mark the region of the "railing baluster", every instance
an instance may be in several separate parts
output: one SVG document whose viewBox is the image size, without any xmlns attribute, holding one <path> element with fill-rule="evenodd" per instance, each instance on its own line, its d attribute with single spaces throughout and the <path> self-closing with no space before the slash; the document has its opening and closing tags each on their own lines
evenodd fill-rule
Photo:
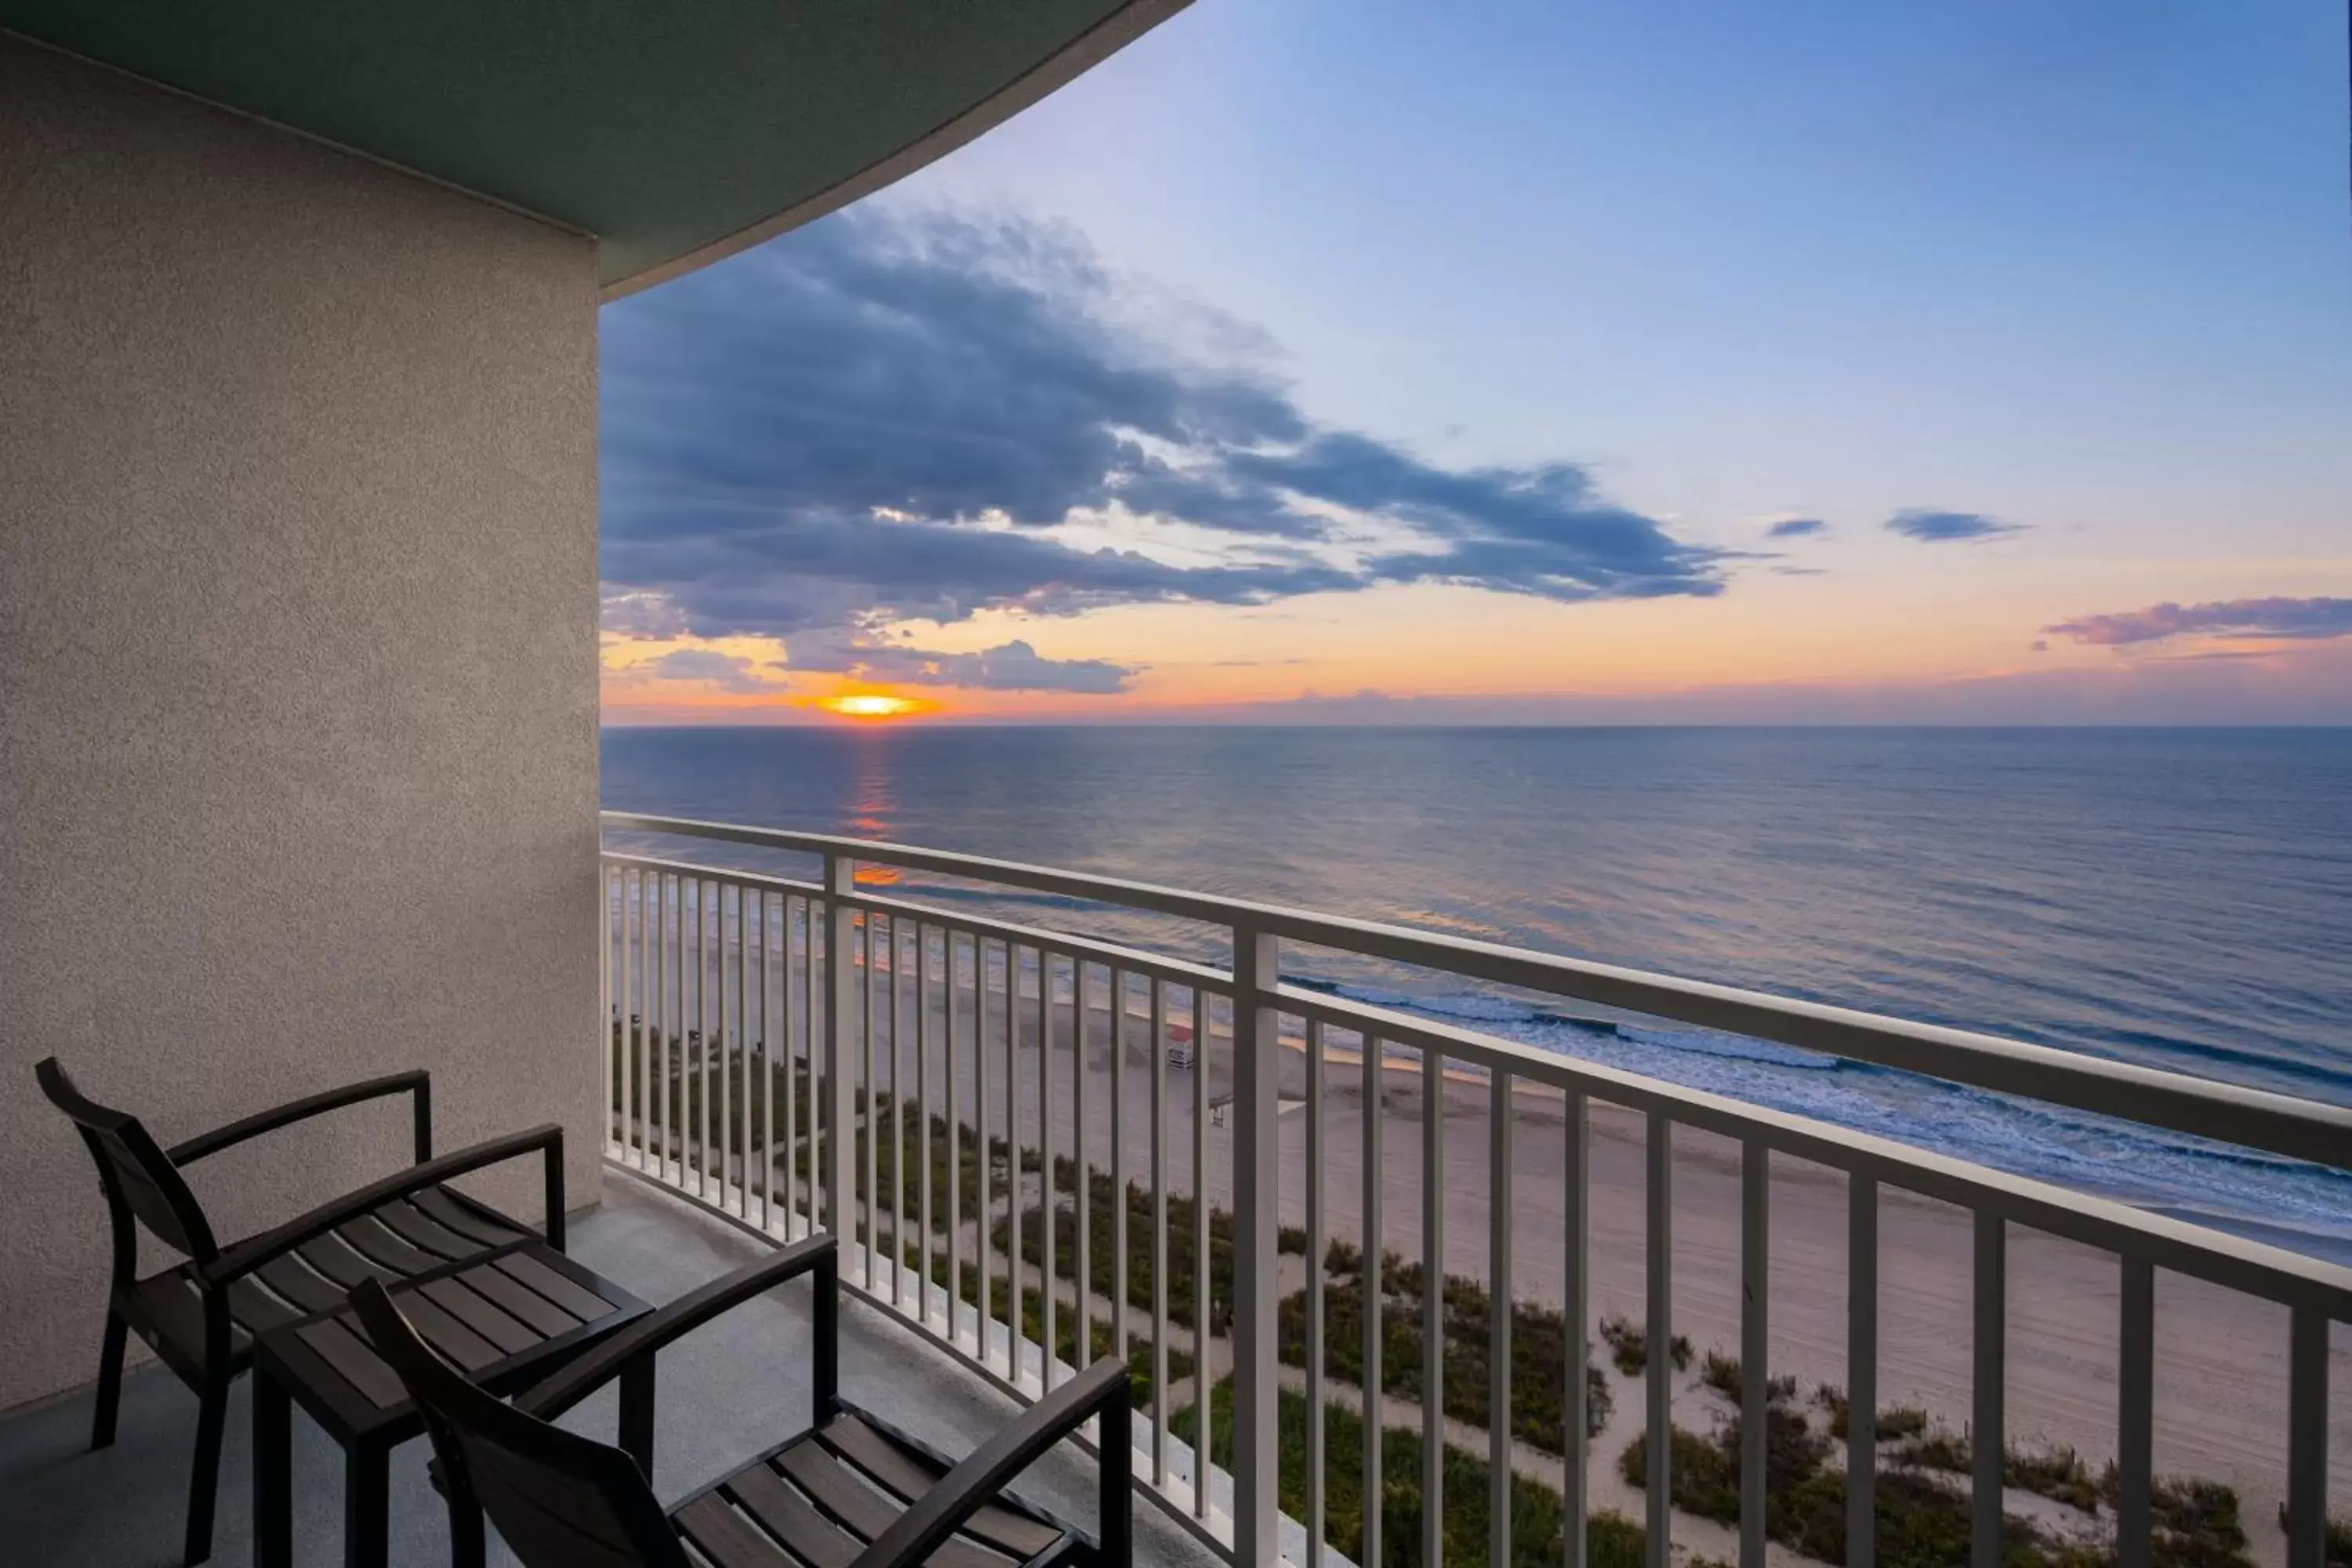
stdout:
<svg viewBox="0 0 2352 1568">
<path fill-rule="evenodd" d="M 989 1365 L 992 1279 L 993 1268 L 993 1154 L 991 1128 L 990 1084 L 992 1054 L 988 1038 L 988 997 L 989 959 L 987 940 L 975 933 L 973 945 L 974 969 L 973 1027 L 975 1071 L 975 1134 L 977 1141 L 978 1267 L 977 1306 L 980 1363 Z"/>
<path fill-rule="evenodd" d="M 1769 1394 L 1769 1276 L 1770 1150 L 1761 1140 L 1750 1139 L 1743 1142 L 1741 1163 L 1742 1218 L 1741 1259 L 1742 1279 L 1741 1340 L 1740 1568 L 1764 1568 L 1766 1547 L 1767 1468 Z"/>
<path fill-rule="evenodd" d="M 880 1251 L 881 1198 L 879 1149 L 882 1123 L 876 990 L 878 984 L 878 963 L 876 942 L 878 920 L 871 910 L 864 911 L 860 931 L 863 978 L 859 990 L 862 1047 L 863 1123 L 862 1151 L 864 1249 L 860 1280 L 869 1292 L 877 1287 L 876 1260 Z"/>
<path fill-rule="evenodd" d="M 2328 1425 L 2329 1319 L 2325 1311 L 2304 1301 L 2291 1308 L 2290 1331 L 2287 1487 L 2287 1561 L 2291 1568 L 2321 1568 L 2325 1557 Z"/>
<path fill-rule="evenodd" d="M 711 1011 L 709 910 L 711 881 L 698 878 L 695 879 L 696 1050 L 696 1102 L 698 1107 L 698 1194 L 707 1201 L 710 1198 L 712 1095 L 710 1080 Z"/>
<path fill-rule="evenodd" d="M 1170 1413 L 1167 1389 L 1169 1371 L 1168 1213 L 1169 1171 L 1167 1128 L 1167 988 L 1163 978 L 1155 974 L 1150 979 L 1150 1046 L 1151 1054 L 1150 1158 L 1150 1163 L 1153 1394 L 1152 1457 L 1154 1484 L 1165 1488 L 1168 1477 L 1167 1459 Z"/>
<path fill-rule="evenodd" d="M 2147 1259 L 2126 1257 L 2119 1258 L 2121 1314 L 2119 1330 L 2117 1478 L 2116 1546 L 2117 1568 L 2148 1568 L 2151 1561 L 2154 1337 L 2154 1267 Z"/>
<path fill-rule="evenodd" d="M 1273 1434 L 1278 1424 L 1279 1110 L 1279 942 L 1269 934 L 1237 926 L 1233 932 L 1234 991 L 1230 1004 L 1233 1070 L 1229 1100 L 1234 1220 L 1234 1404 L 1236 1433 Z M 1234 1549 L 1237 1563 L 1271 1565 L 1279 1562 L 1279 1445 L 1270 1440 L 1234 1444 L 1231 1468 L 1235 1489 Z"/>
<path fill-rule="evenodd" d="M 1075 1310 L 1072 1367 L 1082 1369 L 1091 1363 L 1090 1322 L 1091 1275 L 1090 1240 L 1091 1196 L 1087 1131 L 1089 1128 L 1087 1083 L 1089 1079 L 1087 965 L 1074 956 L 1072 962 L 1072 1145 L 1075 1193 Z"/>
<path fill-rule="evenodd" d="M 735 886 L 735 956 L 738 968 L 735 993 L 738 998 L 732 1075 L 735 1097 L 734 1126 L 738 1145 L 731 1163 L 737 1172 L 740 1216 L 748 1226 L 755 1216 L 753 1175 L 758 1110 L 754 1063 L 761 1024 L 759 971 L 754 942 L 759 893 L 751 884 L 738 881 Z"/>
<path fill-rule="evenodd" d="M 928 1326 L 933 1280 L 931 1259 L 934 1220 L 932 1167 L 930 1058 L 934 1043 L 929 995 L 930 930 L 918 921 L 913 931 L 916 958 L 913 984 L 916 1025 L 919 1215 L 918 1319 Z"/>
<path fill-rule="evenodd" d="M 1382 1563 L 1382 1507 L 1384 1493 L 1382 1391 L 1385 1342 L 1381 1321 L 1385 1282 L 1382 1213 L 1383 1180 L 1383 1063 L 1380 1041 L 1367 1031 L 1359 1035 L 1361 1051 L 1360 1132 L 1361 1232 L 1359 1287 L 1363 1329 L 1362 1364 L 1362 1473 L 1360 1485 L 1364 1511 L 1360 1561 L 1369 1566 Z"/>
<path fill-rule="evenodd" d="M 672 947 L 669 935 L 669 877 L 656 872 L 652 879 L 655 902 L 654 952 L 649 994 L 649 1025 L 654 1030 L 656 1113 L 659 1143 L 654 1168 L 656 1176 L 666 1182 L 676 1182 L 672 1168 L 672 1121 L 675 1114 L 673 1104 L 671 973 L 673 968 Z"/>
<path fill-rule="evenodd" d="M 1192 1140 L 1194 1333 L 1194 1501 L 1196 1517 L 1207 1518 L 1211 1497 L 1210 1297 L 1210 1206 L 1207 1182 L 1208 1085 L 1206 1036 L 1207 1013 L 1202 992 L 1197 984 L 1191 989 L 1191 1070 L 1193 1081 Z"/>
<path fill-rule="evenodd" d="M 599 961 L 600 1038 L 597 1055 L 602 1094 L 598 1110 L 599 1122 L 609 1130 L 602 1141 L 608 1149 L 614 1140 L 609 1132 L 616 1097 L 625 1105 L 625 1091 L 615 1079 L 625 1075 L 629 1037 L 635 1032 L 628 1015 L 626 989 L 629 920 L 627 898 L 630 873 L 625 869 L 600 865 Z M 628 1122 L 624 1110 L 619 1135 L 625 1161 L 627 1157 Z M 615 998 L 614 973 L 617 967 L 622 978 L 618 1003 Z M 621 955 L 617 966 L 614 959 L 616 946 Z"/>
<path fill-rule="evenodd" d="M 1566 1186 L 1563 1230 L 1564 1279 L 1563 1283 L 1566 1385 L 1563 1391 L 1564 1499 L 1564 1555 L 1567 1568 L 1585 1568 L 1587 1554 L 1587 1461 L 1589 1417 L 1589 1356 L 1587 1335 L 1590 1309 L 1589 1258 L 1590 1177 L 1588 1105 L 1584 1093 L 1571 1089 L 1565 1094 L 1563 1176 Z"/>
<path fill-rule="evenodd" d="M 1857 1172 L 1849 1174 L 1848 1307 L 1847 1568 L 1872 1568 L 1874 1562 L 1878 1281 L 1878 1187 L 1875 1179 Z"/>
<path fill-rule="evenodd" d="M 890 1186 L 892 1208 L 892 1230 L 889 1254 L 892 1304 L 903 1310 L 905 1303 L 906 1199 L 907 1128 L 903 1083 L 905 1033 L 903 1021 L 902 921 L 895 914 L 887 919 L 886 942 L 889 1059 Z"/>
<path fill-rule="evenodd" d="M 1647 1116 L 1646 1376 L 1647 1409 L 1645 1495 L 1648 1568 L 1669 1568 L 1672 1529 L 1671 1491 L 1671 1406 L 1673 1387 L 1671 1287 L 1672 1123 L 1665 1115 L 1654 1110 Z"/>
<path fill-rule="evenodd" d="M 714 1159 L 718 1178 L 717 1201 L 722 1213 L 732 1212 L 730 1205 L 734 1099 L 730 1045 L 730 1037 L 740 1030 L 734 991 L 729 980 L 727 882 L 716 879 L 708 885 L 714 910 L 713 981 L 717 1016 L 715 1031 L 705 1051 L 715 1050 L 718 1084 L 717 1111 L 714 1120 L 716 1145 Z"/>
<path fill-rule="evenodd" d="M 823 1160 L 824 1226 L 845 1250 L 851 1247 L 856 1219 L 851 1161 L 855 1112 L 850 1059 L 851 1018 L 860 986 L 854 962 L 854 944 L 857 939 L 855 909 L 845 900 L 854 891 L 855 863 L 845 857 L 828 856 L 824 867 L 826 926 L 824 951 L 824 1118 Z M 817 1131 L 813 1107 L 812 1135 Z"/>
<path fill-rule="evenodd" d="M 1512 1563 L 1513 1425 L 1511 1415 L 1513 1358 L 1513 1270 L 1512 1198 L 1514 1113 L 1512 1076 L 1498 1069 L 1492 1073 L 1490 1086 L 1488 1351 L 1487 1422 L 1489 1443 L 1489 1563 L 1503 1566 Z"/>
<path fill-rule="evenodd" d="M 1325 1031 L 1321 1021 L 1309 1019 L 1306 1027 L 1306 1079 L 1304 1175 L 1307 1261 L 1304 1289 L 1307 1420 L 1306 1470 L 1307 1568 L 1319 1568 L 1327 1536 L 1325 1395 L 1325 1296 L 1326 1197 L 1323 1143 L 1325 1093 Z"/>
<path fill-rule="evenodd" d="M 761 1229 L 772 1232 L 775 1226 L 774 1182 L 774 1088 L 776 1047 L 784 1031 L 780 1028 L 777 1005 L 780 975 L 772 971 L 771 951 L 776 917 L 771 911 L 781 908 L 781 898 L 772 902 L 764 889 L 759 896 L 760 925 L 760 978 L 761 1110 Z"/>
<path fill-rule="evenodd" d="M 960 971 L 957 933 L 952 926 L 941 927 L 945 987 L 942 1026 L 944 1033 L 942 1065 L 946 1079 L 947 1198 L 947 1310 L 950 1342 L 959 1343 L 963 1257 L 962 1237 L 961 1123 L 962 1107 L 961 1075 L 957 1047 L 960 1019 Z"/>
<path fill-rule="evenodd" d="M 719 1105 L 722 1109 L 719 1156 L 719 1209 L 727 1205 L 727 1189 L 736 1174 L 736 1149 L 751 1155 L 751 1124 L 745 1120 L 751 1106 L 751 1087 L 742 1079 L 751 1020 L 743 1010 L 743 982 L 750 954 L 743 948 L 743 884 L 736 884 L 736 971 L 730 984 L 727 977 L 727 884 L 719 884 Z M 743 1179 L 736 1187 L 736 1213 L 746 1218 L 751 1205 L 751 1166 L 743 1166 Z"/>
<path fill-rule="evenodd" d="M 1058 1278 L 1056 1145 L 1054 1107 L 1053 959 L 1043 946 L 1037 948 L 1037 1020 L 1040 1146 L 1040 1206 L 1041 1384 L 1045 1390 L 1053 1389 L 1058 1352 L 1057 1313 Z"/>
<path fill-rule="evenodd" d="M 1130 1031 L 1127 1007 L 1131 991 L 1130 977 L 1125 971 L 1112 971 L 1112 1013 L 1110 1047 L 1111 1193 L 1112 1255 L 1112 1353 L 1124 1363 L 1129 1360 L 1129 1232 L 1125 1134 L 1126 1117 L 1125 1085 L 1128 1075 L 1125 1045 Z"/>
<path fill-rule="evenodd" d="M 1423 1050 L 1422 1110 L 1423 1413 L 1422 1568 L 1439 1568 L 1443 1561 L 1444 1354 L 1447 1338 L 1444 1300 L 1444 1060 L 1434 1046 Z"/>
<path fill-rule="evenodd" d="M 1023 1201 L 1025 1182 L 1019 1121 L 1022 1102 L 1021 1055 L 1019 1046 L 1020 1022 L 1026 1011 L 1019 1005 L 1019 951 L 1013 942 L 1004 943 L 1005 992 L 1003 1040 L 1006 1053 L 1006 1103 L 1008 1246 L 1008 1289 L 1006 1317 L 1011 1350 L 1007 1374 L 1017 1388 L 1021 1382 L 1026 1321 Z"/>
<path fill-rule="evenodd" d="M 785 1237 L 793 1240 L 796 1218 L 803 1215 L 799 1170 L 801 1146 L 797 1086 L 803 1054 L 814 1064 L 810 1023 L 811 991 L 805 968 L 813 953 L 814 933 L 806 927 L 811 912 L 806 900 L 782 898 L 783 1057 Z M 795 965 L 793 945 L 796 930 L 803 933 L 801 965 Z M 814 1184 L 814 1145 L 812 1140 L 812 1187 Z"/>
<path fill-rule="evenodd" d="M 1973 1463 L 1971 1480 L 1971 1568 L 2000 1568 L 2002 1558 L 2002 1490 L 2005 1454 L 2005 1366 L 2006 1242 L 2005 1221 L 1996 1211 L 1978 1210 L 1975 1218 L 1973 1346 L 1973 1418 L 1970 1438 Z"/>
</svg>

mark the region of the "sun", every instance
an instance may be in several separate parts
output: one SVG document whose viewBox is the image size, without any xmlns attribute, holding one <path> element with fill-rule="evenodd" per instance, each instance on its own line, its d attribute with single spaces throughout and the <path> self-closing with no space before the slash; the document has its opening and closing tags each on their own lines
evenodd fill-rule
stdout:
<svg viewBox="0 0 2352 1568">
<path fill-rule="evenodd" d="M 921 700 L 881 692 L 855 692 L 837 695 L 819 700 L 814 706 L 837 716 L 860 721 L 885 721 L 905 718 L 929 710 L 933 705 Z"/>
</svg>

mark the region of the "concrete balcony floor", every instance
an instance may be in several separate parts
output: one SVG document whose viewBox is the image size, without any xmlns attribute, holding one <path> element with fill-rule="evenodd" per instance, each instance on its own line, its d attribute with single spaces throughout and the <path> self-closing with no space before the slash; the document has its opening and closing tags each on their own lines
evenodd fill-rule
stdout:
<svg viewBox="0 0 2352 1568">
<path fill-rule="evenodd" d="M 59 1568 L 166 1568 L 178 1563 L 196 1408 L 194 1396 L 168 1373 L 151 1365 L 126 1377 L 117 1444 L 102 1453 L 89 1453 L 89 1394 L 0 1419 L 0 1561 Z M 797 1283 L 730 1313 L 664 1353 L 660 1367 L 655 1492 L 667 1501 L 682 1496 L 795 1430 L 808 1419 L 808 1286 Z M 1015 1414 L 1013 1402 L 885 1315 L 845 1300 L 842 1325 L 842 1377 L 845 1394 L 953 1455 L 968 1452 Z M 759 1255 L 761 1243 L 631 1177 L 608 1174 L 601 1207 L 573 1222 L 569 1250 L 583 1262 L 657 1305 Z M 297 1409 L 294 1421 L 297 1563 L 315 1565 L 341 1561 L 343 1491 L 340 1451 Z M 391 1480 L 391 1563 L 400 1568 L 448 1563 L 445 1510 L 424 1475 L 428 1447 L 420 1437 L 394 1452 Z M 213 1562 L 232 1568 L 251 1563 L 249 1378 L 240 1378 L 230 1405 Z M 1022 1489 L 1039 1502 L 1090 1525 L 1095 1513 L 1089 1461 L 1066 1444 L 1024 1479 Z M 1213 1568 L 1214 1556 L 1139 1497 L 1135 1510 L 1137 1561 L 1152 1568 Z M 614 1426 L 610 1389 L 565 1417 L 564 1426 L 609 1441 Z M 514 1562 L 494 1538 L 491 1562 Z M 92 1302 L 92 1355 L 100 1324 Z"/>
</svg>

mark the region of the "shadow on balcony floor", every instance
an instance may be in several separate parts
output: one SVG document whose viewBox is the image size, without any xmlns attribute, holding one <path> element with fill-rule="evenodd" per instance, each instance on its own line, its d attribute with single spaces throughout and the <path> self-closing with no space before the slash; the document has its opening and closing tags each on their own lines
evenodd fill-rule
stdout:
<svg viewBox="0 0 2352 1568">
<path fill-rule="evenodd" d="M 196 1403 L 178 1382 L 152 1366 L 126 1379 L 117 1445 L 100 1454 L 86 1452 L 91 1403 L 88 1394 L 0 1420 L 0 1561 L 60 1568 L 164 1568 L 177 1563 Z M 674 1500 L 797 1428 L 807 1420 L 808 1286 L 797 1283 L 728 1315 L 663 1355 L 658 1405 L 656 1495 Z M 843 1309 L 842 1373 L 845 1394 L 952 1453 L 966 1453 L 1013 1415 L 1013 1403 L 882 1314 L 851 1300 Z M 572 1225 L 571 1252 L 656 1305 L 759 1255 L 760 1242 L 626 1175 L 607 1175 L 603 1206 Z M 342 1488 L 340 1453 L 298 1410 L 294 1419 L 297 1563 L 316 1565 L 341 1560 Z M 445 1513 L 424 1477 L 426 1446 L 418 1439 L 394 1454 L 391 1563 L 404 1568 L 448 1563 Z M 250 1563 L 249 1379 L 239 1379 L 230 1407 L 214 1563 L 233 1568 Z M 1066 1446 L 1024 1480 L 1027 1493 L 1076 1521 L 1095 1518 L 1087 1460 Z M 1138 1562 L 1158 1568 L 1213 1568 L 1213 1556 L 1139 1498 L 1135 1515 Z M 563 1425 L 609 1440 L 614 1417 L 610 1390 L 570 1415 Z M 493 1542 L 493 1563 L 513 1560 Z"/>
</svg>

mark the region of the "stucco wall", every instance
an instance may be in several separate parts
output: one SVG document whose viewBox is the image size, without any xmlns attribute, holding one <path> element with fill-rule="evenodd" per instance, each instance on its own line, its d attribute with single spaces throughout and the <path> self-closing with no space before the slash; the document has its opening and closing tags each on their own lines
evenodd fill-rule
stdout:
<svg viewBox="0 0 2352 1568">
<path fill-rule="evenodd" d="M 572 1204 L 594 1198 L 595 858 L 594 256 L 592 242 L 336 151 L 0 36 L 0 1408 L 88 1380 L 100 1336 L 106 1230 L 96 1181 L 78 1140 L 35 1091 L 32 1063 L 55 1052 L 94 1096 L 141 1112 L 164 1142 L 282 1099 L 410 1064 L 434 1070 L 441 1148 L 544 1119 L 566 1124 Z M 394 1102 L 195 1168 L 226 1239 L 404 1162 L 405 1102 Z M 499 1192 L 536 1216 L 536 1172 L 516 1171 Z"/>
</svg>

